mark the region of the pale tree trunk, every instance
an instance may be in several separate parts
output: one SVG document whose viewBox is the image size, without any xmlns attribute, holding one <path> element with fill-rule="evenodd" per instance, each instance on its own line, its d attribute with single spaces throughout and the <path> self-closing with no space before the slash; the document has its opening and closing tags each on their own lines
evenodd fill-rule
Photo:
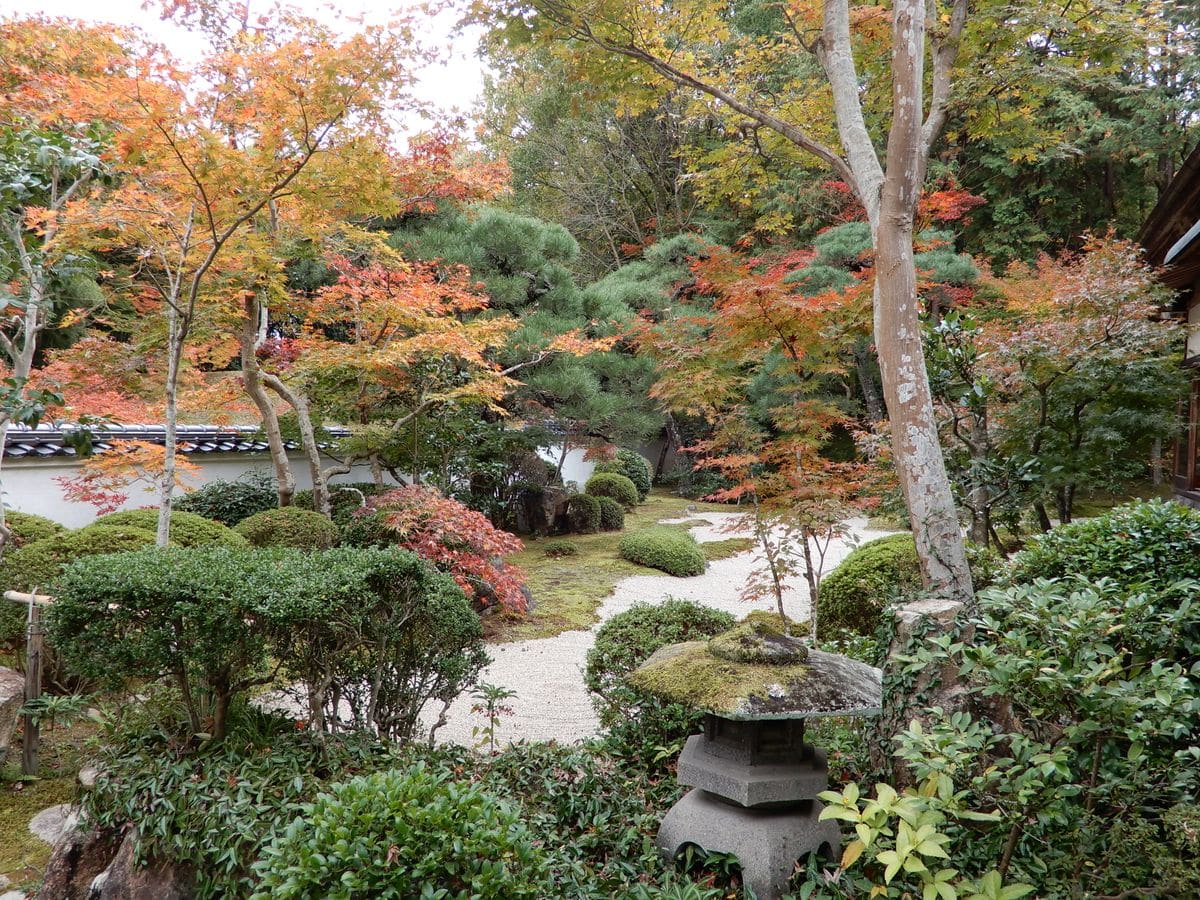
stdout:
<svg viewBox="0 0 1200 900">
<path fill-rule="evenodd" d="M 291 388 L 274 374 L 263 373 L 261 377 L 264 384 L 276 393 L 295 410 L 301 435 L 301 443 L 308 463 L 313 484 L 313 509 L 328 517 L 332 515 L 327 484 L 329 475 L 323 468 L 320 456 L 320 450 L 317 440 L 307 397 L 302 390 Z"/>
<path fill-rule="evenodd" d="M 239 340 L 240 346 L 240 358 L 244 389 L 259 411 L 274 470 L 277 487 L 278 506 L 283 507 L 291 505 L 295 492 L 296 484 L 281 431 L 278 416 L 263 383 L 261 370 L 257 360 L 256 352 L 265 336 L 266 311 L 254 295 L 246 299 L 244 316 Z"/>
<path fill-rule="evenodd" d="M 176 301 L 169 300 L 167 304 L 168 334 L 168 352 L 165 391 L 164 452 L 163 468 L 160 480 L 159 508 L 156 535 L 156 547 L 163 548 L 168 546 L 170 538 L 170 516 L 176 473 L 177 396 L 179 372 L 185 335 Z"/>
</svg>

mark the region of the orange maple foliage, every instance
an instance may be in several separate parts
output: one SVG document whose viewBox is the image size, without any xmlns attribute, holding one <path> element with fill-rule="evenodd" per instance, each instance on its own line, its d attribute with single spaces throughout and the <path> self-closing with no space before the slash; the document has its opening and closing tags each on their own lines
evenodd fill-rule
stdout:
<svg viewBox="0 0 1200 900">
<path fill-rule="evenodd" d="M 72 476 L 59 476 L 54 479 L 62 488 L 64 497 L 69 501 L 91 504 L 101 515 L 121 508 L 129 500 L 134 487 L 140 485 L 146 493 L 156 492 L 163 475 L 165 462 L 165 448 L 161 445 L 143 441 L 125 440 L 116 443 L 109 449 L 94 453 L 83 461 L 77 473 Z M 175 465 L 176 488 L 187 491 L 192 487 L 188 480 L 198 475 L 198 467 L 185 458 L 177 458 Z"/>
</svg>

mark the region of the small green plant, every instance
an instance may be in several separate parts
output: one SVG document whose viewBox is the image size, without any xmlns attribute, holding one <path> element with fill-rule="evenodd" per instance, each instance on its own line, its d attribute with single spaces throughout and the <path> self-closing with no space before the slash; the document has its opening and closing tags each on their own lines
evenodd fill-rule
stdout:
<svg viewBox="0 0 1200 900">
<path fill-rule="evenodd" d="M 601 526 L 601 506 L 599 498 L 586 494 L 575 494 L 568 499 L 565 514 L 567 529 L 570 533 L 583 534 L 590 534 L 598 532 Z"/>
<path fill-rule="evenodd" d="M 613 499 L 627 509 L 631 509 L 639 503 L 639 495 L 636 487 L 630 479 L 623 475 L 615 473 L 602 472 L 592 475 L 585 484 L 585 493 L 595 497 L 605 497 Z"/>
<path fill-rule="evenodd" d="M 707 560 L 699 544 L 685 531 L 667 527 L 650 527 L 628 534 L 619 543 L 619 553 L 623 558 L 635 563 L 660 570 L 678 577 L 685 577 L 703 574 L 707 565 Z"/>
<path fill-rule="evenodd" d="M 419 762 L 408 768 L 362 776 L 334 786 L 304 807 L 301 815 L 264 848 L 255 870 L 261 878 L 254 900 L 321 897 L 339 900 L 362 897 L 436 897 L 459 900 L 537 900 L 552 895 L 546 858 L 515 808 L 472 785 L 451 781 L 448 775 Z"/>
<path fill-rule="evenodd" d="M 625 522 L 625 509 L 619 502 L 608 497 L 600 497 L 601 521 L 601 531 L 618 531 L 623 530 Z"/>
<path fill-rule="evenodd" d="M 496 739 L 502 718 L 514 714 L 513 708 L 504 702 L 516 696 L 516 692 L 498 685 L 487 683 L 479 683 L 471 693 L 476 702 L 471 707 L 472 714 L 483 715 L 484 720 L 483 724 L 472 726 L 472 737 L 476 739 L 475 749 L 486 749 L 490 755 L 496 754 Z"/>
<path fill-rule="evenodd" d="M 78 694 L 68 695 L 44 695 L 36 699 L 27 701 L 19 711 L 19 715 L 29 715 L 35 724 L 48 722 L 51 731 L 58 724 L 67 725 L 86 716 L 90 697 Z"/>
<path fill-rule="evenodd" d="M 560 558 L 574 556 L 578 555 L 579 549 L 575 544 L 566 540 L 554 539 L 546 541 L 541 547 L 545 556 L 552 558 Z"/>
<path fill-rule="evenodd" d="M 340 535 L 337 525 L 321 514 L 293 506 L 268 510 L 253 515 L 237 524 L 235 531 L 256 547 L 287 547 L 312 550 L 327 549 L 337 545 Z"/>
</svg>

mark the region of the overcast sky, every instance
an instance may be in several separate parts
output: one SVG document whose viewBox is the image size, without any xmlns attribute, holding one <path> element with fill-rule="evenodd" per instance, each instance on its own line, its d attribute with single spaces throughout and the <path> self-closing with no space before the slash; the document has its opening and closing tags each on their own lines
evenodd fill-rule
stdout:
<svg viewBox="0 0 1200 900">
<path fill-rule="evenodd" d="M 160 19 L 157 9 L 143 10 L 141 0 L 1 0 L 0 13 L 3 17 L 40 14 L 137 27 L 185 61 L 197 59 L 204 51 L 204 38 Z M 451 35 L 454 22 L 453 15 L 445 14 L 430 21 L 427 36 L 431 42 L 446 49 L 447 63 L 431 66 L 421 71 L 417 93 L 419 97 L 445 111 L 456 109 L 469 115 L 482 91 L 483 67 L 475 55 L 478 39 L 477 34 Z M 367 22 L 381 22 L 387 17 L 382 9 L 399 9 L 418 5 L 401 0 L 389 4 L 368 0 L 338 0 L 335 7 L 344 19 L 360 16 Z M 335 17 L 329 14 L 329 0 L 289 0 L 289 4 L 320 20 L 334 22 Z M 252 14 L 258 9 L 266 9 L 273 5 L 262 0 L 249 0 Z M 407 126 L 417 130 L 422 126 L 414 121 Z"/>
</svg>

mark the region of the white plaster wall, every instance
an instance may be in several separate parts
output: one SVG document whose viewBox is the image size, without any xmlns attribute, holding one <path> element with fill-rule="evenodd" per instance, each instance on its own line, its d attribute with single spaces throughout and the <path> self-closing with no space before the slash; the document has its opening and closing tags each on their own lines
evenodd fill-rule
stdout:
<svg viewBox="0 0 1200 900">
<path fill-rule="evenodd" d="M 575 482 L 576 489 L 582 491 L 584 485 L 593 472 L 595 465 L 593 461 L 585 459 L 586 449 L 579 448 L 569 450 L 562 468 L 562 479 L 569 487 L 571 482 Z M 556 466 L 561 456 L 561 446 L 552 446 L 545 448 L 539 448 L 538 452 L 541 457 Z"/>
<path fill-rule="evenodd" d="M 93 521 L 99 515 L 93 506 L 66 500 L 56 477 L 73 477 L 79 464 L 70 458 L 53 457 L 39 460 L 4 460 L 0 473 L 5 507 L 44 516 L 70 527 L 80 527 Z M 187 457 L 200 469 L 188 482 L 193 488 L 217 480 L 231 480 L 252 469 L 272 470 L 267 453 L 212 453 Z M 136 484 L 122 509 L 134 509 L 155 504 L 155 492 Z M 302 454 L 293 454 L 290 458 L 298 489 L 312 488 L 311 477 Z M 334 477 L 332 483 L 341 483 L 373 480 L 368 465 L 356 466 L 351 473 Z"/>
</svg>

